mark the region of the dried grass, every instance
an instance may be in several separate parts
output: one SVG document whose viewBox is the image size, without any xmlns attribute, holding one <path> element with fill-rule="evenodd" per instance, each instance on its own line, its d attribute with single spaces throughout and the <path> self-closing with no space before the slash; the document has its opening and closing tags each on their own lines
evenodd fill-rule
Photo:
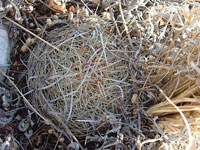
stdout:
<svg viewBox="0 0 200 150">
<path fill-rule="evenodd" d="M 116 40 L 114 36 L 108 32 L 106 28 L 98 28 L 95 26 L 87 24 L 80 24 L 78 28 L 72 25 L 63 25 L 59 28 L 55 28 L 50 32 L 48 37 L 52 44 L 55 45 L 65 53 L 63 54 L 57 52 L 43 42 L 38 43 L 38 44 L 31 53 L 29 58 L 28 85 L 37 90 L 34 94 L 31 102 L 38 111 L 46 117 L 53 121 L 58 127 L 62 121 L 62 125 L 68 126 L 74 135 L 84 136 L 93 132 L 93 133 L 104 128 L 104 132 L 109 128 L 108 117 L 109 112 L 116 114 L 121 113 L 124 104 L 123 101 L 127 96 L 131 85 L 128 81 L 130 74 L 128 67 L 125 53 L 115 42 Z"/>
<path fill-rule="evenodd" d="M 166 26 L 170 29 L 173 36 L 170 37 L 170 41 L 168 41 L 163 45 L 164 49 L 160 54 L 156 62 L 152 65 L 149 65 L 145 68 L 151 70 L 148 80 L 148 86 L 158 85 L 162 92 L 158 95 L 157 99 L 161 99 L 161 102 L 150 107 L 146 112 L 152 117 L 158 117 L 158 125 L 162 128 L 164 132 L 168 137 L 168 142 L 164 142 L 161 148 L 165 148 L 170 147 L 174 149 L 181 149 L 181 147 L 184 149 L 196 149 L 195 144 L 199 145 L 200 133 L 199 125 L 200 105 L 199 100 L 200 96 L 199 89 L 200 91 L 199 82 L 200 73 L 199 70 L 199 48 L 200 38 L 199 34 L 200 12 L 200 4 L 193 2 L 186 2 L 182 4 L 175 6 L 170 5 L 168 6 L 165 5 L 162 9 L 163 14 L 159 15 L 159 19 L 165 20 L 164 16 L 169 16 L 167 21 L 164 21 Z M 161 7 L 164 5 L 160 5 L 160 9 Z"/>
</svg>

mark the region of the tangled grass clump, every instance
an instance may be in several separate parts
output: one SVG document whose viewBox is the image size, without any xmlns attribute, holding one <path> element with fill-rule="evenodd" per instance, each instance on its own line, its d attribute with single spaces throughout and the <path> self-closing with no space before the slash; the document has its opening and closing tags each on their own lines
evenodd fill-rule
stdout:
<svg viewBox="0 0 200 150">
<path fill-rule="evenodd" d="M 131 85 L 128 80 L 130 76 L 128 65 L 129 61 L 126 57 L 125 52 L 118 47 L 112 35 L 104 29 L 100 29 L 88 24 L 81 24 L 78 28 L 70 25 L 63 25 L 59 28 L 56 28 L 49 32 L 47 39 L 49 39 L 52 44 L 56 46 L 65 53 L 59 53 L 42 42 L 39 42 L 30 55 L 28 64 L 29 68 L 28 75 L 28 86 L 37 90 L 33 95 L 32 104 L 38 111 L 49 119 L 53 121 L 56 126 L 65 125 L 76 135 L 83 136 L 89 133 L 104 129 L 109 128 L 108 121 L 108 114 L 110 113 L 117 114 L 121 112 L 124 104 L 124 100 L 127 96 Z"/>
</svg>

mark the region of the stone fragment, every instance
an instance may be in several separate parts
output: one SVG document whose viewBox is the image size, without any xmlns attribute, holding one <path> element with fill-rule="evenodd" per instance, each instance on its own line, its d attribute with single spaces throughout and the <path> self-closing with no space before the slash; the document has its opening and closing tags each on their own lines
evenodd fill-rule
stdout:
<svg viewBox="0 0 200 150">
<path fill-rule="evenodd" d="M 8 33 L 6 27 L 0 24 L 0 69 L 5 73 L 6 73 L 8 68 L 9 64 L 8 65 L 10 58 L 10 50 L 11 52 L 10 45 L 8 35 Z M 3 76 L 0 72 L 0 83 L 4 78 Z"/>
</svg>

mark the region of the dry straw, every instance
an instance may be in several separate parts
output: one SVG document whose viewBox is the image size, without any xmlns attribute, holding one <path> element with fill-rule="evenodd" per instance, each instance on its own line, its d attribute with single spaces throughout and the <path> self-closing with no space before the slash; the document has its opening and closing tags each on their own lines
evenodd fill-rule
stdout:
<svg viewBox="0 0 200 150">
<path fill-rule="evenodd" d="M 51 44 L 55 45 L 64 52 L 64 54 L 57 52 L 51 47 L 42 42 L 38 43 L 37 45 L 31 53 L 28 62 L 29 69 L 28 72 L 28 79 L 27 79 L 29 87 L 36 89 L 31 100 L 32 105 L 45 117 L 53 121 L 55 125 L 61 128 L 67 125 L 74 135 L 84 136 L 86 134 L 102 130 L 105 131 L 109 128 L 109 113 L 117 114 L 121 112 L 124 104 L 124 100 L 127 95 L 130 88 L 131 84 L 127 82 L 130 76 L 128 66 L 128 60 L 125 53 L 122 48 L 118 45 L 114 36 L 108 32 L 106 26 L 98 27 L 87 24 L 81 24 L 77 27 L 73 25 L 60 24 L 60 27 L 53 27 L 54 29 L 49 32 L 46 38 Z"/>
<path fill-rule="evenodd" d="M 170 27 L 171 35 L 167 32 L 169 40 L 163 44 L 163 49 L 154 65 L 148 65 L 147 68 L 151 70 L 149 75 L 148 82 L 149 86 L 159 85 L 161 93 L 159 94 L 157 99 L 161 99 L 161 102 L 153 106 L 146 111 L 152 117 L 158 117 L 157 123 L 168 137 L 168 143 L 163 142 L 162 148 L 167 148 L 179 149 L 181 145 L 185 149 L 196 149 L 195 146 L 200 144 L 200 130 L 199 126 L 200 112 L 200 95 L 199 91 L 200 89 L 199 85 L 200 74 L 199 63 L 200 53 L 199 49 L 200 39 L 199 33 L 200 33 L 199 27 L 200 21 L 200 7 L 199 3 L 191 2 L 189 3 L 187 2 L 180 5 L 164 5 L 166 6 L 161 5 L 158 7 L 162 8 L 162 12 L 157 19 L 160 19 L 165 22 L 165 26 L 169 29 Z M 164 18 L 164 16 L 168 16 L 168 18 Z"/>
</svg>

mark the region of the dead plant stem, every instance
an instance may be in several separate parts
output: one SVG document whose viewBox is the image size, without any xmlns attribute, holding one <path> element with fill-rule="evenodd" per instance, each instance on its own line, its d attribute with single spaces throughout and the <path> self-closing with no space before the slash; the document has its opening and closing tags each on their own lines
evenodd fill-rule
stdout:
<svg viewBox="0 0 200 150">
<path fill-rule="evenodd" d="M 130 36 L 130 33 L 129 33 L 126 21 L 124 17 L 123 10 L 122 12 L 121 0 L 118 0 L 120 13 L 122 18 L 123 23 L 126 33 L 128 37 L 128 38 L 131 48 L 133 48 L 132 40 Z"/>
<path fill-rule="evenodd" d="M 193 138 L 190 125 L 189 124 L 187 119 L 183 113 L 179 108 L 180 107 L 178 107 L 174 104 L 172 100 L 170 100 L 170 98 L 164 93 L 162 89 L 160 89 L 156 84 L 156 88 L 159 89 L 159 90 L 161 93 L 170 104 L 175 107 L 180 114 L 183 119 L 185 124 L 188 131 L 188 136 L 189 134 L 188 140 L 189 138 L 189 143 L 187 147 L 187 150 L 190 150 L 192 148 L 193 144 Z"/>
<path fill-rule="evenodd" d="M 37 111 L 29 102 L 24 95 L 15 84 L 4 72 L 0 69 L 0 73 L 7 78 L 10 82 L 12 84 L 22 97 L 24 101 L 30 108 L 30 109 L 43 119 L 46 123 L 50 122 L 46 119 L 39 113 Z"/>
<path fill-rule="evenodd" d="M 57 51 L 63 54 L 64 52 L 60 50 L 60 49 L 48 42 L 37 35 L 27 29 L 14 21 L 11 19 L 5 16 L 3 17 L 6 19 L 17 26 L 24 30 L 30 34 L 37 38 L 51 47 Z"/>
</svg>

